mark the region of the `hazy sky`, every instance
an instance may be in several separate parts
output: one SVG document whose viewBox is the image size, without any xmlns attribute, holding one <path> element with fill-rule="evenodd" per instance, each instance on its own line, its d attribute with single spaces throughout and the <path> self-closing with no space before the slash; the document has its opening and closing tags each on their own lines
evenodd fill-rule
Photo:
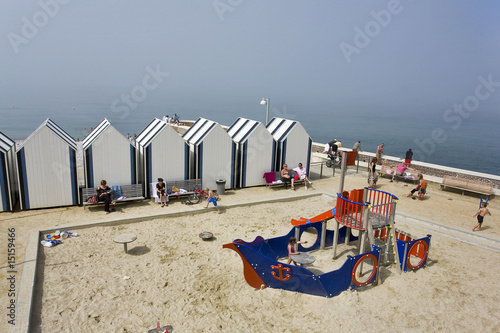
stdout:
<svg viewBox="0 0 500 333">
<path fill-rule="evenodd" d="M 389 112 L 435 111 L 442 113 L 454 103 L 463 103 L 468 96 L 475 95 L 481 77 L 496 83 L 480 88 L 480 108 L 485 112 L 497 112 L 500 101 L 500 1 L 429 0 L 373 1 L 226 0 L 208 1 L 185 0 L 109 1 L 42 0 L 38 1 L 3 0 L 0 15 L 0 76 L 0 111 L 24 100 L 37 97 L 55 105 L 62 99 L 79 94 L 88 99 L 110 104 L 116 108 L 143 103 L 200 103 L 211 109 L 225 105 L 237 107 L 244 105 L 263 111 L 257 102 L 263 97 L 270 97 L 274 106 L 286 106 L 300 110 L 320 108 L 337 112 L 387 108 Z M 128 102 L 121 99 L 122 94 L 130 95 Z"/>
</svg>

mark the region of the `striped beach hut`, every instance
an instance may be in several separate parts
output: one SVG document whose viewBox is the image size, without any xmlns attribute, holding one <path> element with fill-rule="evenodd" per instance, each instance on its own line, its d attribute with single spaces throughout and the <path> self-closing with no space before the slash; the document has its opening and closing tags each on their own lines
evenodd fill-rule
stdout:
<svg viewBox="0 0 500 333">
<path fill-rule="evenodd" d="M 16 160 L 15 149 L 15 142 L 0 131 L 0 211 L 12 211 L 16 203 L 17 191 L 17 176 L 15 164 Z"/>
<path fill-rule="evenodd" d="M 84 158 L 85 184 L 89 188 L 99 187 L 101 180 L 106 180 L 108 186 L 117 185 L 125 185 L 136 184 L 136 149 L 133 143 L 124 136 L 115 128 L 110 123 L 107 119 L 103 119 L 85 138 L 82 143 Z"/>
<path fill-rule="evenodd" d="M 261 122 L 239 117 L 231 126 L 227 132 L 234 142 L 236 146 L 235 156 L 234 187 L 241 188 L 266 184 L 263 175 L 265 172 L 274 171 L 274 166 L 275 146 L 273 137 Z"/>
<path fill-rule="evenodd" d="M 189 144 L 189 165 L 190 179 L 201 179 L 202 183 L 202 187 L 208 187 L 211 189 L 215 189 L 217 185 L 216 180 L 226 180 L 225 188 L 234 188 L 234 181 L 233 183 L 235 145 L 230 137 L 220 124 L 200 117 L 186 132 L 182 137 Z"/>
<path fill-rule="evenodd" d="M 298 163 L 302 163 L 309 173 L 311 154 L 312 139 L 300 123 L 296 121 L 274 117 L 266 127 L 273 137 L 276 144 L 276 149 L 275 170 L 279 171 L 286 162 L 290 170 L 298 166 Z"/>
<path fill-rule="evenodd" d="M 156 182 L 159 177 L 163 178 L 167 181 L 188 179 L 189 175 L 188 164 L 189 148 L 187 144 L 177 132 L 174 128 L 162 120 L 156 118 L 137 136 L 139 169 L 140 181 L 146 185 L 146 196 L 150 197 L 150 189 L 148 184 Z"/>
<path fill-rule="evenodd" d="M 18 183 L 20 196 L 21 210 L 72 205 L 78 205 L 78 196 L 76 154 L 77 147 L 75 140 L 48 118 L 23 142 L 17 151 L 18 177 Z"/>
</svg>

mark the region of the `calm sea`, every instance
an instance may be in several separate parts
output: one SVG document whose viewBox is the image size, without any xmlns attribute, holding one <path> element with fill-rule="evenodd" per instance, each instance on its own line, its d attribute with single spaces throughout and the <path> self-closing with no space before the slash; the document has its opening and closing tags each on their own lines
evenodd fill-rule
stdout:
<svg viewBox="0 0 500 333">
<path fill-rule="evenodd" d="M 461 124 L 454 122 L 444 122 L 443 117 L 444 110 L 431 114 L 421 115 L 417 112 L 411 112 L 411 116 L 402 112 L 370 112 L 356 110 L 342 111 L 333 111 L 319 107 L 312 110 L 302 111 L 308 106 L 284 107 L 279 108 L 271 106 L 270 117 L 277 116 L 299 121 L 315 142 L 327 142 L 333 139 L 342 140 L 342 146 L 350 148 L 357 140 L 361 141 L 362 150 L 374 152 L 380 143 L 385 143 L 385 154 L 403 158 L 407 149 L 412 148 L 415 160 L 492 174 L 500 176 L 500 150 L 498 146 L 500 142 L 500 117 L 497 112 L 483 113 L 479 109 L 473 116 L 462 120 Z M 195 120 L 199 117 L 210 119 L 225 125 L 231 125 L 239 116 L 265 122 L 266 108 L 254 100 L 217 100 L 213 98 L 202 103 L 191 100 L 173 102 L 170 100 L 148 99 L 133 109 L 122 106 L 120 110 L 111 107 L 113 100 L 121 96 L 117 93 L 93 99 L 91 103 L 87 101 L 88 97 L 75 95 L 48 99 L 46 94 L 35 95 L 28 101 L 20 97 L 0 98 L 0 130 L 14 140 L 23 140 L 39 126 L 46 118 L 50 118 L 76 139 L 81 139 L 105 117 L 123 134 L 139 134 L 153 118 L 176 113 L 183 119 Z"/>
</svg>

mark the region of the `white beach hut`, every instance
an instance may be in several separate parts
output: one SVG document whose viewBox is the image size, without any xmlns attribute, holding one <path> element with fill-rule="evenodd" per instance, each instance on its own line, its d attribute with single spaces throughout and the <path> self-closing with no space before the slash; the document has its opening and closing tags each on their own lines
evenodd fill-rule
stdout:
<svg viewBox="0 0 500 333">
<path fill-rule="evenodd" d="M 15 146 L 15 142 L 0 131 L 0 211 L 12 211 L 16 203 L 17 193 L 17 182 Z"/>
<path fill-rule="evenodd" d="M 165 121 L 155 118 L 139 135 L 136 141 L 138 145 L 139 176 L 139 180 L 145 184 L 147 198 L 151 196 L 149 184 L 156 182 L 158 178 L 162 178 L 166 181 L 181 180 L 188 179 L 189 175 L 188 164 L 189 148 L 187 144 L 172 126 L 168 125 Z"/>
<path fill-rule="evenodd" d="M 186 132 L 182 137 L 189 144 L 189 165 L 190 179 L 201 179 L 202 183 L 202 187 L 208 187 L 211 189 L 215 189 L 217 185 L 216 180 L 226 180 L 225 188 L 233 188 L 234 159 L 235 145 L 230 137 L 220 124 L 200 117 Z"/>
<path fill-rule="evenodd" d="M 266 184 L 262 174 L 274 170 L 274 166 L 275 146 L 273 137 L 261 122 L 239 117 L 231 126 L 227 132 L 236 145 L 234 170 L 234 187 L 241 188 Z"/>
<path fill-rule="evenodd" d="M 309 173 L 311 154 L 312 139 L 300 123 L 296 121 L 274 117 L 266 127 L 273 137 L 276 143 L 276 149 L 275 170 L 280 171 L 284 163 L 288 164 L 289 169 L 292 169 L 298 166 L 298 163 L 302 163 Z"/>
<path fill-rule="evenodd" d="M 20 196 L 21 210 L 53 207 L 59 206 L 78 205 L 77 169 L 76 164 L 76 141 L 52 121 L 47 119 L 23 142 L 17 151 L 18 175 L 18 183 Z"/>
<path fill-rule="evenodd" d="M 115 128 L 110 123 L 107 119 L 103 119 L 85 138 L 82 143 L 84 155 L 85 184 L 89 188 L 99 187 L 101 180 L 106 180 L 108 186 L 117 185 L 125 185 L 136 184 L 137 175 L 136 158 L 136 149 L 133 143 L 124 136 Z"/>
</svg>

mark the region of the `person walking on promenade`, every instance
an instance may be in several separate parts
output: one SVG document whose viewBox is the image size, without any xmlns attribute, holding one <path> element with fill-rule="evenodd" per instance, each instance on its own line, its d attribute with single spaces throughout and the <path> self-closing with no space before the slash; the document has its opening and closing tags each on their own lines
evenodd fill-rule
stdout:
<svg viewBox="0 0 500 333">
<path fill-rule="evenodd" d="M 362 151 L 361 149 L 361 145 L 360 141 L 357 141 L 354 145 L 352 149 L 352 151 Z"/>
<path fill-rule="evenodd" d="M 473 217 L 477 217 L 478 224 L 471 230 L 474 231 L 477 227 L 479 231 L 480 229 L 481 231 L 481 227 L 484 220 L 485 215 L 488 214 L 491 216 L 491 215 L 490 211 L 485 207 L 487 207 L 487 203 L 483 202 L 482 204 L 481 202 L 481 207 L 476 214 L 473 215 Z"/>
<path fill-rule="evenodd" d="M 381 158 L 382 154 L 384 154 L 384 143 L 383 143 L 377 147 L 376 156 L 377 159 L 380 164 L 382 163 L 382 159 Z"/>
<path fill-rule="evenodd" d="M 339 147 L 334 144 L 338 141 L 335 139 L 325 144 L 324 150 L 323 153 L 328 155 L 334 153 L 334 154 L 337 152 L 338 148 Z"/>
<path fill-rule="evenodd" d="M 407 166 L 411 166 L 410 165 L 412 161 L 413 155 L 413 151 L 412 153 L 411 147 L 406 153 L 405 158 L 405 162 L 403 163 Z"/>
<path fill-rule="evenodd" d="M 180 125 L 179 115 L 178 117 L 177 113 L 175 113 L 173 119 L 174 124 L 178 126 Z"/>
</svg>

